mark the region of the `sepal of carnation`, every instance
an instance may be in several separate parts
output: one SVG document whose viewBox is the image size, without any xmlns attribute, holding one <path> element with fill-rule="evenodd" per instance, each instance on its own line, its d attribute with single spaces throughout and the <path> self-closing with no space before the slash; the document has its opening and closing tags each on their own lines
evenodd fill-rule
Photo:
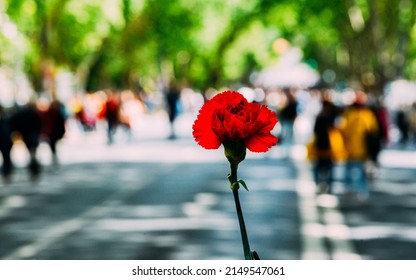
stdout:
<svg viewBox="0 0 416 280">
<path fill-rule="evenodd" d="M 246 147 L 243 141 L 227 141 L 223 143 L 224 149 L 224 153 L 229 162 L 237 166 L 240 162 L 244 160 L 246 156 Z"/>
</svg>

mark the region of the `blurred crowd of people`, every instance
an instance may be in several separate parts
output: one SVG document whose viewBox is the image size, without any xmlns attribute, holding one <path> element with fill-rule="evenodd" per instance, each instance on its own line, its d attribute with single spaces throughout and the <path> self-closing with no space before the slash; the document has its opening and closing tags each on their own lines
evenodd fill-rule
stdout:
<svg viewBox="0 0 416 280">
<path fill-rule="evenodd" d="M 266 93 L 264 103 L 276 111 L 279 119 L 278 144 L 283 147 L 293 144 L 305 144 L 307 153 L 307 158 L 312 164 L 312 173 L 317 193 L 322 193 L 334 194 L 335 168 L 340 165 L 343 169 L 342 182 L 346 194 L 360 201 L 366 201 L 369 196 L 369 180 L 374 176 L 379 164 L 379 155 L 382 150 L 393 143 L 392 131 L 399 131 L 399 143 L 405 143 L 412 140 L 416 142 L 416 134 L 410 136 L 416 128 L 416 105 L 396 111 L 388 110 L 383 102 L 383 96 L 373 96 L 360 91 L 337 92 L 331 89 L 300 90 L 295 88 L 289 89 L 273 90 Z"/>
<path fill-rule="evenodd" d="M 57 100 L 51 101 L 41 99 L 36 102 L 30 102 L 24 105 L 6 109 L 0 106 L 0 145 L 3 161 L 1 172 L 4 178 L 8 179 L 13 171 L 13 163 L 11 157 L 11 151 L 14 144 L 18 141 L 22 141 L 27 149 L 30 159 L 28 165 L 30 175 L 34 178 L 40 174 L 41 167 L 36 155 L 38 147 L 41 141 L 47 142 L 51 151 L 54 163 L 57 163 L 57 151 L 56 146 L 58 141 L 63 138 L 66 129 L 65 124 L 67 116 L 64 105 Z"/>
<path fill-rule="evenodd" d="M 383 144 L 387 142 L 388 129 L 387 116 L 387 111 L 375 104 L 374 108 L 370 108 L 367 104 L 365 94 L 361 92 L 357 92 L 355 99 L 352 104 L 343 109 L 339 114 L 338 124 L 336 108 L 329 101 L 325 100 L 323 108 L 319 114 L 314 127 L 315 142 L 313 147 L 317 150 L 317 154 L 314 170 L 315 180 L 318 185 L 325 183 L 326 192 L 332 193 L 333 171 L 333 162 L 345 160 L 345 183 L 347 188 L 361 199 L 367 199 L 369 192 L 367 182 L 366 163 L 370 162 L 376 166 L 378 163 L 378 156 L 381 150 Z M 334 136 L 335 131 L 339 132 L 339 137 Z M 338 147 L 339 152 L 334 149 Z"/>
<path fill-rule="evenodd" d="M 118 127 L 123 127 L 128 132 L 134 124 L 135 116 L 139 114 L 144 110 L 144 106 L 140 98 L 139 98 L 130 91 L 124 91 L 120 92 L 109 90 L 92 93 L 75 95 L 68 103 L 68 108 L 71 114 L 79 124 L 82 131 L 87 132 L 95 131 L 97 127 L 97 123 L 103 120 L 107 122 L 107 135 L 109 144 L 113 143 L 113 137 Z"/>
<path fill-rule="evenodd" d="M 73 117 L 80 125 L 82 131 L 86 132 L 95 131 L 98 123 L 102 122 L 106 124 L 107 136 L 107 144 L 113 144 L 115 140 L 114 137 L 118 130 L 123 130 L 129 142 L 133 139 L 133 132 L 137 132 L 138 127 L 140 126 L 141 118 L 144 114 L 149 114 L 160 111 L 164 112 L 170 127 L 169 139 L 175 139 L 174 123 L 181 110 L 181 103 L 184 95 L 179 87 L 173 83 L 171 84 L 153 96 L 142 93 L 138 93 L 128 90 L 118 91 L 108 90 L 85 94 L 77 95 L 69 101 L 69 109 Z"/>
<path fill-rule="evenodd" d="M 334 193 L 333 185 L 334 181 L 334 171 L 335 165 L 340 163 L 344 166 L 343 181 L 346 192 L 359 200 L 365 201 L 369 195 L 368 178 L 372 176 L 378 165 L 378 158 L 381 151 L 389 142 L 389 135 L 392 119 L 389 112 L 383 105 L 381 97 L 370 97 L 362 91 L 354 91 L 347 103 L 338 103 L 334 101 L 334 96 L 325 92 L 317 92 L 315 101 L 319 100 L 316 113 L 311 115 L 311 136 L 306 144 L 307 150 L 307 157 L 312 163 L 313 178 L 316 184 L 317 193 Z M 281 114 L 285 112 L 283 107 Z M 286 118 L 282 118 L 283 123 Z"/>
<path fill-rule="evenodd" d="M 14 168 L 11 156 L 11 152 L 14 144 L 19 142 L 23 143 L 27 150 L 29 157 L 28 167 L 29 173 L 32 178 L 36 178 L 39 174 L 41 170 L 41 165 L 39 162 L 37 153 L 39 145 L 44 142 L 48 144 L 52 157 L 52 164 L 57 166 L 58 160 L 57 143 L 63 138 L 67 130 L 67 121 L 70 117 L 75 120 L 81 131 L 87 133 L 95 130 L 97 123 L 101 120 L 106 122 L 108 143 L 112 144 L 114 140 L 113 137 L 117 128 L 122 127 L 129 136 L 131 127 L 134 123 L 138 114 L 142 107 L 142 103 L 130 92 L 124 92 L 104 91 L 92 94 L 76 95 L 66 105 L 59 101 L 44 97 L 39 98 L 26 104 L 5 108 L 0 105 L 0 148 L 2 155 L 2 163 L 1 171 L 4 178 L 9 180 Z"/>
<path fill-rule="evenodd" d="M 360 90 L 351 94 L 336 94 L 330 90 L 302 90 L 294 89 L 268 90 L 243 88 L 238 90 L 250 101 L 265 104 L 277 112 L 279 120 L 276 133 L 280 139 L 278 145 L 290 145 L 296 141 L 296 136 L 302 128 L 301 118 L 309 120 L 302 129 L 309 132 L 303 142 L 307 147 L 308 158 L 313 164 L 313 175 L 319 193 L 333 193 L 334 167 L 337 163 L 343 163 L 345 167 L 344 185 L 352 192 L 363 198 L 368 197 L 368 178 L 377 167 L 379 152 L 391 141 L 390 134 L 392 122 L 400 133 L 400 144 L 412 140 L 416 140 L 416 104 L 393 112 L 388 111 L 384 106 L 381 98 L 369 96 Z M 170 126 L 169 139 L 176 139 L 174 124 L 181 111 L 190 110 L 196 114 L 203 102 L 219 91 L 210 91 L 200 94 L 186 88 L 180 88 L 176 83 L 169 83 L 160 93 L 157 100 L 150 100 L 149 96 L 127 91 L 118 91 L 106 90 L 88 94 L 75 94 L 65 105 L 55 99 L 51 101 L 46 98 L 40 98 L 23 106 L 12 108 L 0 108 L 0 147 L 3 159 L 2 173 L 5 178 L 9 177 L 13 169 L 13 165 L 10 153 L 15 141 L 22 141 L 26 146 L 30 159 L 28 166 L 31 176 L 38 176 L 41 167 L 36 155 L 39 144 L 43 141 L 49 145 L 54 165 L 58 163 L 57 144 L 66 134 L 66 121 L 70 118 L 76 121 L 80 131 L 87 133 L 95 131 L 98 123 L 105 124 L 107 144 L 114 144 L 116 131 L 122 130 L 128 140 L 132 140 L 132 131 L 141 121 L 140 116 L 157 108 L 163 108 Z"/>
<path fill-rule="evenodd" d="M 57 143 L 63 138 L 67 131 L 68 119 L 74 122 L 81 133 L 88 134 L 97 130 L 97 126 L 106 130 L 107 143 L 111 146 L 115 141 L 115 135 L 120 129 L 128 142 L 133 140 L 132 130 L 137 129 L 142 119 L 143 114 L 162 110 L 165 114 L 170 130 L 168 139 L 176 139 L 174 123 L 183 106 L 187 107 L 187 101 L 191 95 L 172 82 L 161 91 L 159 95 L 153 97 L 128 90 L 119 91 L 111 90 L 105 90 L 92 93 L 75 94 L 65 103 L 45 97 L 39 97 L 26 104 L 5 108 L 0 105 L 0 148 L 2 155 L 0 159 L 2 176 L 8 181 L 14 168 L 11 155 L 12 148 L 15 143 L 24 143 L 29 156 L 28 168 L 30 176 L 35 179 L 39 174 L 41 169 L 37 154 L 38 148 L 41 143 L 47 143 L 50 148 L 53 164 L 58 165 Z"/>
</svg>

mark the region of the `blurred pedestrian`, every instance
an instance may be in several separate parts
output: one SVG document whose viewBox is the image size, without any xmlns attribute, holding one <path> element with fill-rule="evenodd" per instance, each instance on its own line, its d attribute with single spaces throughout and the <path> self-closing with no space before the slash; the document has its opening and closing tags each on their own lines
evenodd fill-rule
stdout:
<svg viewBox="0 0 416 280">
<path fill-rule="evenodd" d="M 119 120 L 120 114 L 120 101 L 116 93 L 109 91 L 107 94 L 107 99 L 105 105 L 105 116 L 107 123 L 107 132 L 108 144 L 112 144 L 114 140 L 114 135 L 119 124 L 120 118 Z"/>
<path fill-rule="evenodd" d="M 298 114 L 298 103 L 295 97 L 291 91 L 289 89 L 285 89 L 284 91 L 286 98 L 286 102 L 284 106 L 280 111 L 279 114 L 279 118 L 282 124 L 282 134 L 283 132 L 282 139 L 283 143 L 291 144 L 293 142 L 294 128 L 294 124 Z"/>
<path fill-rule="evenodd" d="M 66 119 L 66 113 L 65 108 L 63 104 L 57 100 L 53 100 L 47 107 L 45 111 L 40 111 L 42 122 L 42 130 L 41 134 L 44 139 L 48 144 L 50 148 L 52 155 L 52 161 L 54 165 L 58 164 L 57 145 L 58 141 L 62 139 L 66 131 L 65 127 Z"/>
<path fill-rule="evenodd" d="M 414 102 L 411 107 L 409 114 L 409 119 L 410 133 L 413 140 L 413 143 L 416 144 L 416 102 Z"/>
<path fill-rule="evenodd" d="M 88 99 L 86 97 L 91 94 L 89 93 L 85 95 L 78 94 L 73 97 L 69 103 L 70 114 L 72 114 L 79 125 L 81 130 L 86 133 L 90 132 L 95 131 L 96 128 L 97 116 L 92 112 L 91 107 L 88 103 Z"/>
<path fill-rule="evenodd" d="M 120 124 L 125 134 L 127 142 L 132 142 L 134 139 L 133 134 L 140 124 L 142 115 L 144 112 L 144 108 L 143 104 L 137 95 L 133 91 L 127 90 L 121 93 L 120 118 Z"/>
<path fill-rule="evenodd" d="M 10 116 L 0 104 L 0 149 L 2 156 L 3 161 L 1 171 L 3 177 L 8 180 L 11 174 L 13 165 L 11 159 L 11 150 L 13 145 L 12 136 L 12 128 Z"/>
<path fill-rule="evenodd" d="M 367 179 L 365 169 L 365 162 L 369 159 L 368 134 L 377 133 L 379 128 L 374 113 L 370 110 L 366 104 L 366 95 L 362 92 L 357 92 L 355 102 L 347 108 L 342 115 L 340 125 L 344 140 L 347 153 L 347 159 L 345 167 L 345 182 L 347 187 L 355 194 L 358 199 L 364 200 L 368 198 L 369 194 Z"/>
<path fill-rule="evenodd" d="M 389 141 L 389 114 L 387 108 L 383 105 L 381 100 L 377 99 L 370 107 L 376 118 L 378 129 L 375 133 L 369 133 L 367 136 L 367 145 L 369 149 L 369 157 L 371 165 L 368 171 L 368 175 L 373 175 L 377 166 L 379 165 L 379 155 L 383 148 Z"/>
<path fill-rule="evenodd" d="M 338 129 L 335 125 L 335 120 L 337 116 L 337 109 L 332 102 L 325 100 L 322 103 L 322 107 L 315 121 L 314 128 L 314 138 L 312 143 L 313 147 L 312 147 L 314 155 L 313 157 L 314 161 L 313 171 L 315 183 L 318 188 L 318 193 L 332 193 L 333 173 L 334 162 L 341 159 L 343 155 L 343 150 L 344 148 L 342 138 Z M 342 149 L 340 154 L 340 148 Z"/>
<path fill-rule="evenodd" d="M 42 127 L 41 118 L 39 113 L 34 103 L 29 103 L 24 106 L 20 108 L 13 114 L 12 119 L 12 124 L 13 130 L 19 133 L 22 139 L 28 150 L 30 158 L 28 167 L 30 172 L 30 175 L 34 178 L 39 175 L 41 166 L 37 159 L 37 149 L 39 145 L 40 141 L 40 136 Z"/>
<path fill-rule="evenodd" d="M 408 117 L 406 111 L 405 106 L 401 106 L 398 110 L 397 112 L 396 119 L 396 123 L 397 127 L 399 130 L 400 134 L 400 138 L 399 143 L 402 145 L 406 145 L 408 141 L 409 137 L 409 129 L 410 125 Z"/>
<path fill-rule="evenodd" d="M 178 115 L 179 111 L 178 109 L 179 105 L 180 96 L 181 92 L 176 82 L 175 81 L 171 81 L 165 93 L 165 95 L 167 107 L 166 109 L 168 114 L 170 126 L 171 129 L 169 139 L 175 139 L 176 137 L 174 127 L 174 123 Z"/>
</svg>

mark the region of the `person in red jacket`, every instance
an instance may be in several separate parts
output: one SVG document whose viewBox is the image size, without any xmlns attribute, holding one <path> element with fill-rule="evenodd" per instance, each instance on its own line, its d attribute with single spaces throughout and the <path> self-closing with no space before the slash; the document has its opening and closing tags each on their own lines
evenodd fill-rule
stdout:
<svg viewBox="0 0 416 280">
<path fill-rule="evenodd" d="M 45 110 L 40 110 L 40 113 L 42 121 L 42 130 L 41 134 L 44 139 L 48 144 L 51 150 L 53 163 L 56 164 L 58 163 L 57 150 L 57 145 L 58 141 L 62 139 L 66 131 L 65 125 L 66 123 L 66 115 L 65 108 L 63 104 L 56 99 L 49 104 Z"/>
</svg>

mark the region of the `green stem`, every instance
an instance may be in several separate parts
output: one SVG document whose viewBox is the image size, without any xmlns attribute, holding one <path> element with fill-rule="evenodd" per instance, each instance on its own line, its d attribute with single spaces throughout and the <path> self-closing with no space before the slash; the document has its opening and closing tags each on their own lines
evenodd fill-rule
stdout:
<svg viewBox="0 0 416 280">
<path fill-rule="evenodd" d="M 232 190 L 236 207 L 239 223 L 244 253 L 245 259 L 248 260 L 259 259 L 257 253 L 255 252 L 251 252 L 249 243 L 246 229 L 243 215 L 240 202 L 239 199 L 238 189 L 239 189 L 237 181 L 237 169 L 238 165 L 232 164 L 231 163 L 231 168 L 230 181 L 232 187 Z"/>
</svg>

